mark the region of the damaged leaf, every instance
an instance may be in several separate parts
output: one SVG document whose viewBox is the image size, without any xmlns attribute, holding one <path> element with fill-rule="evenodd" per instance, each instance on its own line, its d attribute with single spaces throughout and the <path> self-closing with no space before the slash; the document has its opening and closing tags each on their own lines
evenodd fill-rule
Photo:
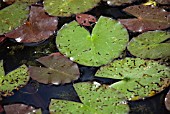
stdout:
<svg viewBox="0 0 170 114">
<path fill-rule="evenodd" d="M 23 24 L 26 20 L 28 16 L 29 12 L 30 11 L 26 8 L 28 8 L 26 3 L 21 3 L 17 2 L 1 10 L 0 11 L 0 35 L 4 35 L 3 34 L 11 31 L 12 30 L 13 30 Z"/>
<path fill-rule="evenodd" d="M 156 30 L 165 29 L 169 27 L 170 27 L 170 12 L 168 12 L 163 9 L 157 7 L 140 5 L 134 5 L 136 6 L 131 6 L 124 9 L 124 11 L 133 15 L 137 17 L 138 18 L 126 19 L 120 19 L 119 21 L 128 29 L 134 32 L 143 32 L 151 30 Z"/>
<path fill-rule="evenodd" d="M 28 72 L 27 74 L 27 69 L 26 65 L 23 65 L 16 69 L 10 72 L 6 75 L 5 74 L 3 66 L 3 62 L 1 60 L 0 65 L 0 93 L 3 97 L 4 96 L 12 95 L 14 93 L 12 92 L 14 89 L 18 89 L 23 86 L 26 85 L 29 79 Z"/>
<path fill-rule="evenodd" d="M 76 17 L 77 22 L 81 25 L 84 26 L 91 26 L 92 24 L 90 23 L 95 23 L 96 22 L 96 18 L 94 16 L 87 14 L 77 14 Z"/>
<path fill-rule="evenodd" d="M 36 60 L 40 63 L 46 67 L 39 67 L 33 66 L 29 67 L 29 73 L 31 78 L 38 81 L 38 82 L 42 83 L 47 84 L 51 83 L 56 85 L 60 84 L 69 83 L 74 80 L 76 80 L 78 79 L 80 74 L 79 71 L 77 64 L 74 63 L 67 58 L 62 55 L 58 53 L 54 53 L 48 56 L 45 56 L 38 59 Z"/>
<path fill-rule="evenodd" d="M 146 32 L 134 38 L 129 42 L 128 47 L 127 47 L 131 54 L 141 58 L 148 58 L 152 59 L 165 58 L 169 56 L 170 56 L 170 44 L 163 41 L 169 40 L 167 39 L 170 38 L 170 34 L 169 32 L 161 31 L 148 31 L 150 32 Z"/>
<path fill-rule="evenodd" d="M 105 17 L 101 16 L 93 29 L 91 36 L 90 34 L 87 30 L 80 26 L 79 25 L 78 23 L 74 21 L 68 24 L 65 24 L 58 32 L 58 34 L 56 38 L 56 43 L 58 48 L 60 52 L 68 57 L 70 57 L 71 60 L 83 65 L 90 66 L 100 66 L 108 63 L 114 59 L 120 56 L 123 51 L 125 48 L 129 38 L 127 30 L 118 22 L 115 20 Z"/>
<path fill-rule="evenodd" d="M 164 88 L 169 86 L 170 84 L 170 69 L 164 65 L 160 65 L 158 62 L 149 60 L 145 60 L 138 58 L 127 58 L 120 60 L 116 60 L 108 65 L 100 68 L 94 76 L 117 79 L 121 79 L 121 81 L 119 81 L 109 86 L 118 90 L 125 95 L 128 100 L 137 100 L 143 98 L 152 96 L 162 91 Z"/>
<path fill-rule="evenodd" d="M 117 114 L 115 113 L 125 114 L 129 112 L 129 108 L 127 103 L 122 94 L 117 91 L 116 90 L 105 85 L 101 85 L 98 83 L 94 83 L 94 84 L 86 82 L 82 83 L 80 83 L 74 84 L 74 87 L 82 103 L 71 101 L 62 100 L 58 100 L 52 99 L 49 108 L 51 113 L 57 113 L 64 114 L 68 113 L 73 114 L 87 114 L 85 113 L 92 114 L 105 114 L 103 113 L 110 114 Z"/>
<path fill-rule="evenodd" d="M 49 15 L 58 16 L 69 16 L 73 14 L 76 14 L 88 11 L 88 10 L 93 8 L 93 7 L 97 6 L 97 4 L 101 1 L 99 0 L 44 0 L 44 7 L 46 11 Z"/>
<path fill-rule="evenodd" d="M 25 24 L 13 31 L 6 34 L 5 33 L 6 37 L 13 38 L 18 42 L 28 43 L 35 42 L 39 42 L 43 40 L 47 39 L 53 34 L 57 27 L 58 21 L 57 17 L 53 17 L 46 14 L 44 11 L 43 7 L 33 6 L 31 6 L 30 14 L 29 19 Z"/>
</svg>

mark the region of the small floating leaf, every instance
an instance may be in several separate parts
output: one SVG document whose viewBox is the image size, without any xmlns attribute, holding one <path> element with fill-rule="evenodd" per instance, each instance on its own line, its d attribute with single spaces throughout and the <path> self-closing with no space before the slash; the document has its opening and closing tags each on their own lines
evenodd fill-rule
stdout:
<svg viewBox="0 0 170 114">
<path fill-rule="evenodd" d="M 10 31 L 23 24 L 26 20 L 28 16 L 29 12 L 30 11 L 25 8 L 27 8 L 27 4 L 25 3 L 21 3 L 17 2 L 1 10 L 0 11 L 0 35 L 1 35 Z"/>
<path fill-rule="evenodd" d="M 85 83 L 80 83 L 74 84 L 74 87 L 80 98 L 82 102 L 82 103 L 70 101 L 62 100 L 58 100 L 52 99 L 49 108 L 51 113 L 54 113 L 59 114 L 57 113 L 64 114 L 68 113 L 75 114 L 87 114 L 85 113 L 92 114 L 117 114 L 115 113 L 121 114 L 125 114 L 129 112 L 129 108 L 128 105 L 124 99 L 123 95 L 114 89 L 104 85 L 92 84 L 93 83 L 83 82 Z"/>
<path fill-rule="evenodd" d="M 150 30 L 156 30 L 165 29 L 169 27 L 170 27 L 170 12 L 168 12 L 163 9 L 156 7 L 150 6 L 138 5 L 134 5 L 136 6 L 131 6 L 124 9 L 124 11 L 133 15 L 137 17 L 138 18 L 126 19 L 120 19 L 119 21 L 124 25 L 130 30 L 136 32 L 142 32 Z"/>
<path fill-rule="evenodd" d="M 70 16 L 70 15 L 84 12 L 89 11 L 87 10 L 91 9 L 97 5 L 100 1 L 101 0 L 44 0 L 44 7 L 47 12 L 49 15 L 58 16 Z"/>
<path fill-rule="evenodd" d="M 164 88 L 169 86 L 170 84 L 170 69 L 167 67 L 163 65 L 158 64 L 158 62 L 149 60 L 145 60 L 138 58 L 126 58 L 124 59 L 115 61 L 106 66 L 100 68 L 95 75 L 96 76 L 100 77 L 104 77 L 116 79 L 121 79 L 121 81 L 115 83 L 110 86 L 118 90 L 125 95 L 128 100 L 137 100 L 141 98 L 148 97 L 152 96 L 163 90 Z"/>
<path fill-rule="evenodd" d="M 34 107 L 23 104 L 9 104 L 11 105 L 6 105 L 5 104 L 4 109 L 6 113 L 7 114 L 13 114 L 15 112 L 17 114 L 42 114 L 41 111 L 41 109 L 35 109 Z"/>
<path fill-rule="evenodd" d="M 125 48 L 128 41 L 128 37 L 129 37 L 126 29 L 118 22 L 109 18 L 101 16 L 93 29 L 91 36 L 90 34 L 87 30 L 80 26 L 79 25 L 78 23 L 74 21 L 68 24 L 66 24 L 60 29 L 56 38 L 56 42 L 57 46 L 59 49 L 59 51 L 69 57 L 70 57 L 71 60 L 83 65 L 90 66 L 101 66 L 101 65 L 109 63 L 112 59 L 118 58 Z"/>
<path fill-rule="evenodd" d="M 15 38 L 16 41 L 19 42 L 29 43 L 34 42 L 38 42 L 49 38 L 49 36 L 53 34 L 57 27 L 58 21 L 57 17 L 53 17 L 46 14 L 44 11 L 43 7 L 33 6 L 31 6 L 30 14 L 29 19 L 25 24 L 13 31 L 6 34 L 5 35 L 10 38 Z"/>
<path fill-rule="evenodd" d="M 27 71 L 27 67 L 24 65 L 23 65 L 16 69 L 10 72 L 5 76 L 3 65 L 3 63 L 1 60 L 0 65 L 0 94 L 4 96 L 11 95 L 13 90 L 16 89 L 17 89 L 22 86 L 25 85 L 26 85 L 27 81 L 28 83 L 29 77 Z"/>
<path fill-rule="evenodd" d="M 84 26 L 91 26 L 91 23 L 95 23 L 96 22 L 96 18 L 94 16 L 87 14 L 77 14 L 76 17 L 77 22 L 81 25 Z"/>
<path fill-rule="evenodd" d="M 169 32 L 159 31 L 148 31 L 150 32 L 146 32 L 132 39 L 128 45 L 128 49 L 130 52 L 132 54 L 138 57 L 143 58 L 157 59 L 158 58 L 165 58 L 169 56 L 170 56 L 170 44 L 163 41 L 166 41 L 169 37 L 170 39 L 170 34 Z"/>
<path fill-rule="evenodd" d="M 42 57 L 36 60 L 45 66 L 46 67 L 39 67 L 31 66 L 29 69 L 29 73 L 31 78 L 38 81 L 39 82 L 46 84 L 51 83 L 56 85 L 60 84 L 69 83 L 74 80 L 78 79 L 80 74 L 79 71 L 77 64 L 74 63 L 67 58 L 58 53 L 55 53 L 48 56 L 46 56 Z"/>
<path fill-rule="evenodd" d="M 169 110 L 170 112 L 170 89 L 165 98 L 165 105 L 168 111 Z"/>
</svg>

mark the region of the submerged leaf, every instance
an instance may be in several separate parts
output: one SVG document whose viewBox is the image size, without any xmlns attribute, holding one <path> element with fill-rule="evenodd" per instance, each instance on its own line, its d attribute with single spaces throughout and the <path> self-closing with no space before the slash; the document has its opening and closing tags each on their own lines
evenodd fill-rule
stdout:
<svg viewBox="0 0 170 114">
<path fill-rule="evenodd" d="M 94 16 L 87 14 L 77 14 L 76 17 L 77 22 L 81 25 L 86 26 L 91 26 L 91 23 L 95 23 L 96 22 L 96 18 Z"/>
<path fill-rule="evenodd" d="M 27 9 L 27 4 L 25 3 L 19 3 L 17 2 L 1 10 L 0 11 L 0 35 L 1 35 L 10 31 L 23 24 L 26 20 L 28 16 L 29 12 Z"/>
<path fill-rule="evenodd" d="M 128 41 L 128 33 L 126 29 L 118 22 L 109 18 L 101 16 L 93 29 L 91 36 L 90 34 L 87 30 L 80 26 L 79 25 L 78 23 L 74 21 L 68 24 L 66 24 L 60 29 L 56 38 L 56 42 L 57 46 L 59 49 L 59 51 L 69 57 L 70 57 L 71 60 L 83 65 L 90 66 L 100 66 L 108 63 L 114 59 L 120 56 L 120 55 L 123 51 L 125 48 Z"/>
<path fill-rule="evenodd" d="M 6 105 L 5 104 L 4 109 L 6 113 L 7 114 L 14 114 L 15 111 L 15 114 L 41 114 L 41 109 L 35 109 L 34 107 L 23 104 L 9 104 L 11 105 Z"/>
<path fill-rule="evenodd" d="M 23 65 L 16 69 L 10 72 L 5 76 L 5 74 L 3 66 L 3 62 L 1 60 L 0 65 L 0 94 L 4 96 L 5 96 L 13 94 L 12 91 L 15 89 L 17 89 L 23 86 L 24 85 L 26 85 L 27 81 L 28 83 L 29 77 L 27 71 L 27 67 L 24 65 Z"/>
<path fill-rule="evenodd" d="M 80 98 L 82 102 L 82 103 L 70 101 L 62 100 L 58 100 L 52 99 L 49 108 L 51 113 L 54 113 L 59 114 L 57 113 L 64 114 L 68 113 L 75 114 L 87 114 L 85 113 L 92 114 L 117 114 L 115 113 L 121 114 L 125 114 L 129 112 L 129 108 L 125 100 L 124 99 L 123 95 L 114 89 L 104 85 L 93 84 L 91 83 L 83 82 L 85 83 L 80 83 L 74 84 L 74 87 Z"/>
<path fill-rule="evenodd" d="M 49 15 L 58 16 L 70 16 L 70 15 L 84 12 L 89 11 L 87 10 L 91 9 L 97 5 L 100 1 L 101 0 L 44 0 L 44 7 L 46 11 Z"/>
<path fill-rule="evenodd" d="M 15 38 L 16 41 L 19 42 L 29 43 L 34 42 L 38 42 L 49 38 L 49 36 L 53 34 L 57 27 L 58 21 L 57 17 L 53 17 L 46 14 L 44 11 L 43 7 L 33 6 L 31 6 L 29 21 L 28 21 L 23 25 L 15 30 L 6 34 L 5 35 L 10 38 Z"/>
<path fill-rule="evenodd" d="M 138 57 L 143 58 L 157 59 L 158 58 L 165 58 L 169 56 L 170 56 L 170 44 L 163 41 L 166 41 L 169 37 L 170 39 L 170 34 L 169 32 L 159 31 L 150 31 L 145 33 L 144 33 L 132 39 L 128 45 L 128 49 L 130 52 L 132 54 Z"/>
<path fill-rule="evenodd" d="M 168 111 L 169 110 L 170 112 L 170 89 L 165 98 L 165 105 Z"/>
<path fill-rule="evenodd" d="M 69 83 L 74 80 L 78 79 L 80 74 L 79 71 L 77 64 L 74 63 L 67 58 L 62 55 L 58 53 L 55 53 L 48 56 L 46 56 L 42 57 L 36 60 L 45 66 L 46 67 L 39 67 L 31 66 L 29 69 L 29 73 L 31 78 L 38 81 L 39 82 L 46 84 L 51 83 L 56 85 L 60 84 Z"/>
<path fill-rule="evenodd" d="M 115 83 L 110 86 L 118 90 L 125 95 L 128 100 L 137 100 L 141 98 L 152 96 L 161 91 L 166 87 L 168 87 L 170 84 L 170 69 L 167 67 L 163 65 L 158 64 L 158 62 L 149 60 L 145 60 L 138 58 L 126 58 L 124 59 L 115 61 L 106 66 L 100 68 L 95 75 L 96 76 L 100 77 L 104 77 L 116 79 L 121 79 L 121 81 Z"/>
<path fill-rule="evenodd" d="M 137 6 L 131 6 L 124 9 L 124 11 L 133 15 L 137 17 L 138 18 L 128 19 L 120 19 L 119 21 L 124 25 L 130 30 L 136 32 L 142 32 L 150 30 L 156 30 L 165 29 L 169 27 L 170 27 L 170 12 L 168 12 L 163 9 L 157 7 L 149 6 L 139 5 L 135 5 Z"/>
</svg>

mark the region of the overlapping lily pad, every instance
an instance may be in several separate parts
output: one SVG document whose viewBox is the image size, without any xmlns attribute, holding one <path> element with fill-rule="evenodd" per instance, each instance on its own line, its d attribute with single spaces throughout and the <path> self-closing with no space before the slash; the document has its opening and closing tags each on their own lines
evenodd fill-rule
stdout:
<svg viewBox="0 0 170 114">
<path fill-rule="evenodd" d="M 48 56 L 45 56 L 38 59 L 37 60 L 37 61 L 45 66 L 46 67 L 39 67 L 33 66 L 29 67 L 29 73 L 31 78 L 38 81 L 39 82 L 46 84 L 47 84 L 51 83 L 56 85 L 60 84 L 69 83 L 74 80 L 78 79 L 80 74 L 79 71 L 77 64 L 74 63 L 67 58 L 62 55 L 58 53 L 54 53 Z"/>
<path fill-rule="evenodd" d="M 15 29 L 17 27 L 18 27 L 24 23 L 28 17 L 29 11 L 27 8 L 27 4 L 25 3 L 21 3 L 17 2 L 1 10 L 0 11 L 0 35 L 1 35 Z"/>
<path fill-rule="evenodd" d="M 82 103 L 70 101 L 62 100 L 58 100 L 52 99 L 49 108 L 51 113 L 57 113 L 63 114 L 67 113 L 78 114 L 82 114 L 86 113 L 91 114 L 105 114 L 103 113 L 111 114 L 115 114 L 117 113 L 124 114 L 129 112 L 129 108 L 126 101 L 121 93 L 117 92 L 116 90 L 105 85 L 98 85 L 98 83 L 94 84 L 86 82 L 82 83 L 80 83 L 74 84 L 74 87 L 80 98 L 82 102 Z"/>
<path fill-rule="evenodd" d="M 106 66 L 100 68 L 95 75 L 96 76 L 100 77 L 104 77 L 116 79 L 121 79 L 121 81 L 115 83 L 110 86 L 118 90 L 125 95 L 128 100 L 137 100 L 141 98 L 152 96 L 161 91 L 166 87 L 168 87 L 170 84 L 170 69 L 167 67 L 163 65 L 158 64 L 158 62 L 149 60 L 145 60 L 138 58 L 126 58 L 124 59 L 115 61 Z"/>
<path fill-rule="evenodd" d="M 57 27 L 58 21 L 57 17 L 53 17 L 46 14 L 43 8 L 44 7 L 32 6 L 31 7 L 29 19 L 29 21 L 28 21 L 20 27 L 14 30 L 13 31 L 6 34 L 5 35 L 10 38 L 14 38 L 17 42 L 22 42 L 26 43 L 39 42 L 43 40 L 47 39 L 53 34 Z"/>
<path fill-rule="evenodd" d="M 163 41 L 166 41 L 169 37 L 170 39 L 170 34 L 169 32 L 161 31 L 150 31 L 145 33 L 144 33 L 132 39 L 128 45 L 128 49 L 130 52 L 132 54 L 138 57 L 143 58 L 149 58 L 154 59 L 161 58 L 165 58 L 170 56 L 170 44 Z"/>
<path fill-rule="evenodd" d="M 100 66 L 108 63 L 114 59 L 120 56 L 120 55 L 123 51 L 125 48 L 129 38 L 127 30 L 118 22 L 115 20 L 105 17 L 101 16 L 93 29 L 91 36 L 90 34 L 87 30 L 80 26 L 79 25 L 78 23 L 74 21 L 68 24 L 66 24 L 60 29 L 56 38 L 56 42 L 57 46 L 58 47 L 60 52 L 68 57 L 70 57 L 71 60 L 83 65 L 90 66 Z"/>
<path fill-rule="evenodd" d="M 26 85 L 27 81 L 28 83 L 29 77 L 27 71 L 27 67 L 24 65 L 20 66 L 20 67 L 10 72 L 6 75 L 5 75 L 3 66 L 3 62 L 1 60 L 0 65 L 0 94 L 4 96 L 10 95 L 14 93 L 11 92 L 15 89 L 18 89 L 24 85 Z"/>
<path fill-rule="evenodd" d="M 138 18 L 126 19 L 120 19 L 119 21 L 124 25 L 130 30 L 136 32 L 142 32 L 150 30 L 156 30 L 165 29 L 169 27 L 170 27 L 170 12 L 168 12 L 163 9 L 157 7 L 140 5 L 134 5 L 136 6 L 131 6 L 124 9 L 124 11 L 133 15 L 137 17 Z"/>
<path fill-rule="evenodd" d="M 46 11 L 46 13 L 47 11 L 49 15 L 58 16 L 70 16 L 70 15 L 84 12 L 89 11 L 87 10 L 91 9 L 97 5 L 100 1 L 101 0 L 44 0 L 44 7 Z"/>
</svg>

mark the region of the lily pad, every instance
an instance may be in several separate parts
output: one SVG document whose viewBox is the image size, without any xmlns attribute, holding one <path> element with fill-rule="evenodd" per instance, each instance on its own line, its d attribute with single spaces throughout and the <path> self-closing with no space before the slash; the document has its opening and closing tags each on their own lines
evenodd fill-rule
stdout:
<svg viewBox="0 0 170 114">
<path fill-rule="evenodd" d="M 76 21 L 74 21 L 68 24 L 65 24 L 58 32 L 58 34 L 56 38 L 56 43 L 58 48 L 60 52 L 68 57 L 70 57 L 71 60 L 83 65 L 90 66 L 100 66 L 108 63 L 114 59 L 120 56 L 120 55 L 125 49 L 127 43 L 129 38 L 127 30 L 121 24 L 115 20 L 105 17 L 101 16 L 93 29 L 91 36 L 90 34 L 87 30 L 80 26 L 79 25 Z"/>
<path fill-rule="evenodd" d="M 32 106 L 30 106 L 23 104 L 9 104 L 11 105 L 6 105 L 5 104 L 4 109 L 6 113 L 7 114 L 13 114 L 15 112 L 17 114 L 42 114 L 41 111 L 41 109 L 36 109 Z"/>
<path fill-rule="evenodd" d="M 170 69 L 167 67 L 163 65 L 158 64 L 158 62 L 149 60 L 145 60 L 138 58 L 126 58 L 124 59 L 115 61 L 106 66 L 101 67 L 97 72 L 95 75 L 96 76 L 100 77 L 104 77 L 116 79 L 121 79 L 121 81 L 115 83 L 109 86 L 118 90 L 125 95 L 128 100 L 137 100 L 143 98 L 152 96 L 159 92 L 161 92 L 164 88 L 169 86 L 170 84 Z"/>
<path fill-rule="evenodd" d="M 5 36 L 0 36 L 0 43 L 4 41 L 6 38 Z"/>
<path fill-rule="evenodd" d="M 105 85 L 98 85 L 98 82 L 96 85 L 91 83 L 85 82 L 84 83 L 80 83 L 74 84 L 74 87 L 78 94 L 82 102 L 82 103 L 70 101 L 62 100 L 58 100 L 52 99 L 49 108 L 51 113 L 57 113 L 64 114 L 68 113 L 75 114 L 87 114 L 85 113 L 92 114 L 105 114 L 103 113 L 110 114 L 114 114 L 118 113 L 121 114 L 125 114 L 129 112 L 129 108 L 127 103 L 124 99 L 123 95 L 115 90 L 115 89 L 109 87 Z"/>
<path fill-rule="evenodd" d="M 43 8 L 44 7 L 32 6 L 31 7 L 29 18 L 29 22 L 28 20 L 25 24 L 9 33 L 5 34 L 7 36 L 5 37 L 13 38 L 18 42 L 30 43 L 35 42 L 39 42 L 43 40 L 47 39 L 53 34 L 57 27 L 58 22 L 58 18 L 57 17 L 53 17 L 46 14 Z"/>
<path fill-rule="evenodd" d="M 94 16 L 87 14 L 77 14 L 76 17 L 77 22 L 81 25 L 84 26 L 92 26 L 91 22 L 92 23 L 95 23 L 96 22 L 96 18 Z"/>
<path fill-rule="evenodd" d="M 25 65 L 23 65 L 16 69 L 10 72 L 6 75 L 5 74 L 3 66 L 3 62 L 1 60 L 0 63 L 0 94 L 4 96 L 11 95 L 14 93 L 12 92 L 14 89 L 18 89 L 23 86 L 26 85 L 27 81 L 28 83 L 29 77 L 27 71 L 27 66 Z"/>
<path fill-rule="evenodd" d="M 78 79 L 80 74 L 79 71 L 77 64 L 74 63 L 67 58 L 62 55 L 58 53 L 54 53 L 48 56 L 45 56 L 38 59 L 37 60 L 37 61 L 45 66 L 46 67 L 39 67 L 33 66 L 29 67 L 29 73 L 31 78 L 38 81 L 39 82 L 46 84 L 47 84 L 51 83 L 56 85 L 60 84 L 69 83 L 74 80 L 76 80 Z"/>
<path fill-rule="evenodd" d="M 139 0 L 102 0 L 104 1 L 108 1 L 106 2 L 110 5 L 118 5 L 129 4 L 137 1 L 141 1 Z"/>
<path fill-rule="evenodd" d="M 168 111 L 169 110 L 170 112 L 170 89 L 165 98 L 165 105 Z"/>
<path fill-rule="evenodd" d="M 2 1 L 8 4 L 11 4 L 15 2 L 25 3 L 30 4 L 32 4 L 38 2 L 40 0 L 4 0 Z"/>
<path fill-rule="evenodd" d="M 170 34 L 169 32 L 161 31 L 148 31 L 150 32 L 146 32 L 132 39 L 128 45 L 128 49 L 130 52 L 132 54 L 138 57 L 143 58 L 157 59 L 158 58 L 165 58 L 169 56 L 170 56 L 170 44 L 163 41 L 166 41 L 169 37 L 170 39 Z"/>
<path fill-rule="evenodd" d="M 26 3 L 22 3 L 16 2 L 15 3 L 1 10 L 0 11 L 0 35 L 1 35 L 10 31 L 18 27 L 24 23 L 28 17 L 29 11 L 27 8 L 28 8 Z"/>
<path fill-rule="evenodd" d="M 137 17 L 138 18 L 126 19 L 120 19 L 119 21 L 124 25 L 130 30 L 136 32 L 144 32 L 150 30 L 156 30 L 165 29 L 169 27 L 170 27 L 170 12 L 168 12 L 163 9 L 159 8 L 155 6 L 136 5 L 135 6 L 131 6 L 124 9 L 124 11 L 133 15 Z"/>
<path fill-rule="evenodd" d="M 88 10 L 93 8 L 93 7 L 97 6 L 97 4 L 101 1 L 99 0 L 44 0 L 44 7 L 46 11 L 49 15 L 58 16 L 70 16 L 70 15 L 84 12 L 88 11 Z"/>
</svg>

